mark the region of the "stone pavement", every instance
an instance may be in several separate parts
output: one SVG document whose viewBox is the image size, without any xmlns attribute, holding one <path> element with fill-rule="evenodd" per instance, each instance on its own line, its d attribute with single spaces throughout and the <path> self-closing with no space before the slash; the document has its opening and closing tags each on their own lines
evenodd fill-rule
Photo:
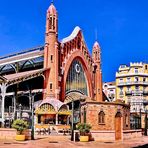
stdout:
<svg viewBox="0 0 148 148">
<path fill-rule="evenodd" d="M 70 141 L 70 137 L 66 136 L 50 136 L 46 137 L 41 137 L 43 138 L 37 137 L 36 140 L 22 142 L 18 142 L 10 140 L 11 141 L 0 140 L 0 148 L 129 148 L 136 147 L 144 145 L 143 147 L 146 148 L 148 148 L 148 135 L 147 137 L 143 136 L 142 138 L 137 138 L 129 140 L 122 141 L 116 142 L 99 142 L 95 141 L 89 142 L 83 143 L 85 142 L 74 142 Z"/>
</svg>

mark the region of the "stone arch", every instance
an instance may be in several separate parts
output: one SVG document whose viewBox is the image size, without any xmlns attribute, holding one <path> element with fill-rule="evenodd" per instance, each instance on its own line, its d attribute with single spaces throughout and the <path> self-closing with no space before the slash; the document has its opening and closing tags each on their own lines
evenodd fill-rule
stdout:
<svg viewBox="0 0 148 148">
<path fill-rule="evenodd" d="M 103 110 L 101 110 L 98 114 L 98 123 L 100 124 L 104 124 L 105 122 L 105 114 Z"/>
<path fill-rule="evenodd" d="M 122 115 L 120 111 L 118 111 L 115 116 L 116 117 L 122 117 Z"/>
<path fill-rule="evenodd" d="M 91 97 L 92 97 L 92 86 L 91 77 L 91 73 L 88 67 L 88 65 L 85 59 L 85 58 L 80 50 L 75 50 L 69 57 L 65 64 L 64 71 L 63 81 L 61 82 L 63 82 L 62 93 L 62 101 L 64 101 L 66 88 L 66 81 L 70 66 L 71 66 L 72 62 L 76 59 L 77 59 L 81 62 L 86 76 L 88 88 L 88 96 Z"/>
<path fill-rule="evenodd" d="M 122 113 L 119 111 L 118 110 L 115 116 L 115 140 L 121 140 L 122 138 L 122 125 L 123 127 L 122 122 Z"/>
</svg>

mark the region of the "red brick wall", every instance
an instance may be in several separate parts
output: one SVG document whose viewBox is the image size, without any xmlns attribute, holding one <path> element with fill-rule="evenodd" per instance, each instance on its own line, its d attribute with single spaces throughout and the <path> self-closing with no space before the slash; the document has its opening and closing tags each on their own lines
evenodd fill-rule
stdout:
<svg viewBox="0 0 148 148">
<path fill-rule="evenodd" d="M 129 117 L 130 112 L 129 107 L 127 107 L 123 105 L 116 104 L 110 103 L 99 103 L 96 102 L 92 103 L 87 103 L 85 104 L 87 112 L 86 110 L 86 122 L 92 125 L 92 130 L 115 130 L 115 116 L 117 112 L 118 108 L 120 108 L 120 113 L 121 111 L 122 117 L 120 118 L 124 119 L 121 121 L 123 121 L 122 125 L 124 126 L 122 128 L 123 130 L 128 129 L 126 130 L 130 129 L 130 115 Z M 100 111 L 103 111 L 105 115 L 105 123 L 103 124 L 99 124 L 98 117 L 98 115 Z M 128 119 L 127 121 L 128 123 L 126 127 L 125 120 L 125 116 L 126 114 Z M 83 112 L 83 108 L 84 106 L 82 106 L 81 111 L 82 112 Z M 82 116 L 82 120 L 83 122 L 83 118 Z"/>
</svg>

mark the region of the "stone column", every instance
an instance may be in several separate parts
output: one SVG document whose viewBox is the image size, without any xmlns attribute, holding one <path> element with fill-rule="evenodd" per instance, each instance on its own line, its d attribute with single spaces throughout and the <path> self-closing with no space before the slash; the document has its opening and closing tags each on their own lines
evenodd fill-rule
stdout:
<svg viewBox="0 0 148 148">
<path fill-rule="evenodd" d="M 67 125 L 69 125 L 69 118 L 71 117 L 67 116 Z"/>
<path fill-rule="evenodd" d="M 58 112 L 56 115 L 56 125 L 58 125 Z"/>
<path fill-rule="evenodd" d="M 32 101 L 31 94 L 29 94 L 29 105 L 30 111 L 32 108 Z M 30 93 L 31 93 L 31 92 L 30 91 Z"/>
<path fill-rule="evenodd" d="M 13 119 L 15 119 L 16 109 L 16 99 L 14 94 L 13 99 L 13 104 L 14 108 Z"/>
<path fill-rule="evenodd" d="M 4 111 L 5 107 L 4 104 L 5 106 L 5 101 L 6 91 L 7 87 L 5 83 L 3 83 L 0 85 L 1 93 L 2 101 L 1 108 L 2 118 L 1 116 L 2 126 L 4 126 Z"/>
</svg>

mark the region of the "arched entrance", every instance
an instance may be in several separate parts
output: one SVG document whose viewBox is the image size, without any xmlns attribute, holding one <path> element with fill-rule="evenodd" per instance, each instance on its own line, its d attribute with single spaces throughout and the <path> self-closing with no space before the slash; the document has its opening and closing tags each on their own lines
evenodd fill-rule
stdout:
<svg viewBox="0 0 148 148">
<path fill-rule="evenodd" d="M 118 111 L 115 116 L 115 140 L 121 140 L 122 138 L 122 115 L 120 111 Z"/>
<path fill-rule="evenodd" d="M 69 110 L 73 110 L 74 114 L 74 124 L 76 124 L 82 121 L 79 120 L 81 119 L 80 114 L 81 116 L 81 102 L 83 102 L 89 97 L 83 94 L 78 91 L 74 90 L 71 90 L 70 92 L 66 94 L 66 97 L 64 103 L 68 105 L 69 106 Z M 72 102 L 73 104 L 73 109 L 72 106 Z"/>
</svg>

